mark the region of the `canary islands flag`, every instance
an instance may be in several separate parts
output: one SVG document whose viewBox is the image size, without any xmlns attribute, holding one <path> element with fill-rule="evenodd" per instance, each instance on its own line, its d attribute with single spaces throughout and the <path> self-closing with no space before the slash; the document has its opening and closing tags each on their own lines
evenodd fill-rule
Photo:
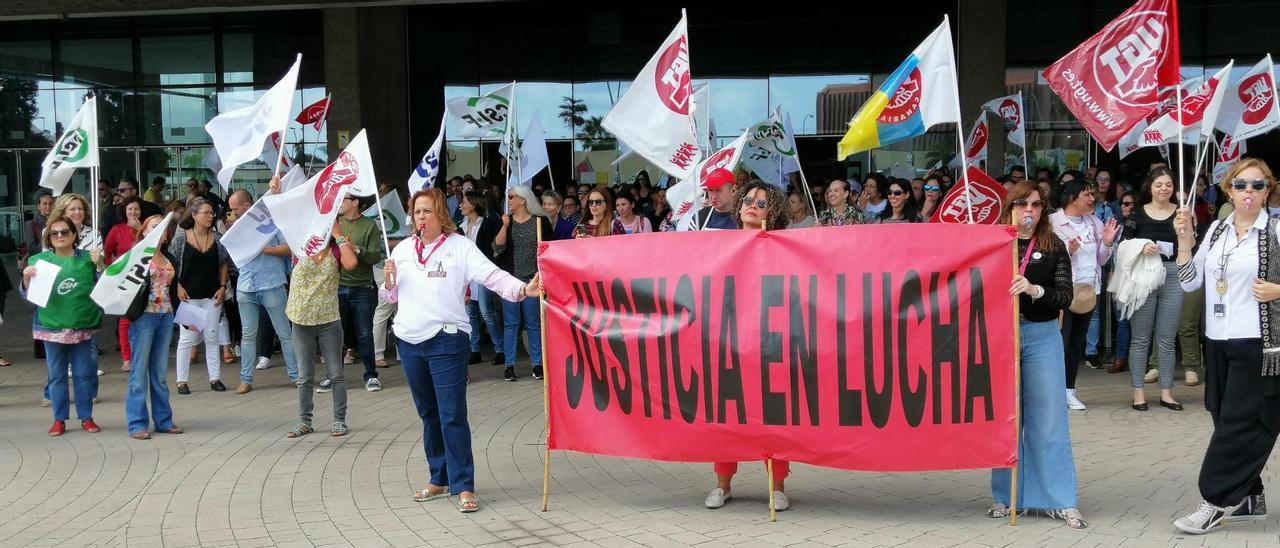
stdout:
<svg viewBox="0 0 1280 548">
<path fill-rule="evenodd" d="M 920 135 L 937 123 L 959 123 L 957 80 L 949 22 L 945 17 L 943 21 L 886 80 L 853 117 L 848 131 L 838 144 L 838 160 L 855 153 L 880 147 Z"/>
</svg>

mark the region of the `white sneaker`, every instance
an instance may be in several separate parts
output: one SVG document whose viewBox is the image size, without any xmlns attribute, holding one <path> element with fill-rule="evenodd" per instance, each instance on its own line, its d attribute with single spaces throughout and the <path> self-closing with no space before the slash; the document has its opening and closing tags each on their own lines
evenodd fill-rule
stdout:
<svg viewBox="0 0 1280 548">
<path fill-rule="evenodd" d="M 379 380 L 376 378 L 370 378 L 366 383 L 366 391 L 371 392 L 381 391 L 382 387 Z"/>
<path fill-rule="evenodd" d="M 781 491 L 774 491 L 773 495 L 774 511 L 780 512 L 789 509 L 790 504 L 789 499 L 785 493 Z"/>
<path fill-rule="evenodd" d="M 1144 382 L 1149 384 L 1150 383 L 1154 383 L 1158 380 L 1159 376 L 1159 372 L 1157 368 L 1150 368 L 1144 376 Z"/>
<path fill-rule="evenodd" d="M 1225 518 L 1235 511 L 1240 506 L 1219 507 L 1202 500 L 1196 511 L 1178 519 L 1172 524 L 1182 531 L 1191 534 L 1203 534 L 1223 524 Z"/>
<path fill-rule="evenodd" d="M 1198 386 L 1200 383 L 1200 379 L 1197 372 L 1191 370 L 1187 370 L 1185 374 L 1184 381 L 1186 386 L 1191 387 Z"/>
<path fill-rule="evenodd" d="M 100 376 L 102 376 L 106 374 L 104 370 L 98 369 L 97 371 L 97 375 Z"/>
<path fill-rule="evenodd" d="M 265 370 L 271 367 L 270 359 L 267 357 L 260 357 L 257 362 L 255 368 L 258 370 Z"/>
<path fill-rule="evenodd" d="M 1067 389 L 1067 400 L 1068 408 L 1072 410 L 1087 410 L 1085 404 L 1080 401 L 1077 396 L 1077 389 Z"/>
<path fill-rule="evenodd" d="M 315 393 L 328 393 L 332 391 L 331 382 L 328 378 L 317 385 L 316 384 Z"/>
<path fill-rule="evenodd" d="M 704 501 L 705 506 L 710 509 L 717 509 L 723 507 L 726 501 L 731 498 L 730 494 L 725 493 L 722 489 L 718 487 L 709 492 Z"/>
</svg>

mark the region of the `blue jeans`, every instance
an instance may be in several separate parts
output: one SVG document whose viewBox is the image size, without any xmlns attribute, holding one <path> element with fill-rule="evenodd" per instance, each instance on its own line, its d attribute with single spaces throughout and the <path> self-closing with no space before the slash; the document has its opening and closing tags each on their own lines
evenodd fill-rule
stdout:
<svg viewBox="0 0 1280 548">
<path fill-rule="evenodd" d="M 479 352 L 482 322 L 490 336 L 495 352 L 502 352 L 503 348 L 502 334 L 497 317 L 497 295 L 487 288 L 479 285 L 477 299 L 468 301 L 467 306 L 471 326 L 470 345 L 471 352 Z"/>
<path fill-rule="evenodd" d="M 423 426 L 424 449 L 430 473 L 430 483 L 439 486 L 449 486 L 452 493 L 474 492 L 474 465 L 471 443 L 471 433 L 467 417 L 466 389 L 467 385 L 468 334 L 460 332 L 450 334 L 441 332 L 432 338 L 417 344 L 400 341 L 397 347 L 406 379 Z"/>
<path fill-rule="evenodd" d="M 1031 322 L 1020 320 L 1021 381 L 1021 406 L 1022 426 L 1018 446 L 1019 484 L 1019 508 L 1054 510 L 1077 507 L 1077 485 L 1068 425 L 1065 380 L 1062 370 L 1065 357 L 1057 321 Z M 992 492 L 995 503 L 1008 505 L 1010 501 L 1011 469 L 993 469 L 992 474 Z"/>
<path fill-rule="evenodd" d="M 502 308 L 505 327 L 503 348 L 507 367 L 513 367 L 517 355 L 518 334 L 522 318 L 525 327 L 533 366 L 541 366 L 542 359 L 541 344 L 541 331 L 538 299 L 530 298 L 519 302 L 502 301 Z"/>
<path fill-rule="evenodd" d="M 276 334 L 279 338 L 288 376 L 295 381 L 298 376 L 297 360 L 293 350 L 291 326 L 285 312 L 287 293 L 284 286 L 254 292 L 236 291 L 242 327 L 240 381 L 244 384 L 252 384 L 255 362 L 259 354 L 257 345 L 260 326 L 259 317 L 259 306 L 265 309 Z"/>
<path fill-rule="evenodd" d="M 94 341 L 90 339 L 76 344 L 66 344 L 44 341 L 47 365 L 47 390 L 51 405 L 54 421 L 65 421 L 69 418 L 68 363 L 72 372 L 77 416 L 82 421 L 92 418 L 93 406 L 92 400 L 98 392 L 97 359 Z"/>
<path fill-rule="evenodd" d="M 1099 345 L 1101 317 L 1101 305 L 1094 307 L 1087 329 L 1085 355 L 1087 357 L 1098 357 L 1100 352 Z M 1098 295 L 1099 303 L 1101 303 L 1104 295 Z M 1093 363 L 1095 366 L 1099 365 L 1098 361 Z"/>
<path fill-rule="evenodd" d="M 1130 320 L 1126 319 L 1117 321 L 1116 335 L 1117 339 L 1114 354 L 1117 359 L 1127 359 L 1129 354 L 1129 350 L 1131 338 L 1131 327 Z M 1113 307 L 1116 318 L 1119 318 L 1119 306 L 1118 303 Z"/>
<path fill-rule="evenodd" d="M 345 332 L 353 332 L 356 336 L 356 355 L 364 362 L 365 370 L 363 377 L 364 381 L 378 377 L 374 359 L 374 350 L 372 328 L 374 310 L 377 304 L 377 291 L 371 287 L 357 287 L 339 286 L 338 294 L 340 315 L 343 326 Z"/>
<path fill-rule="evenodd" d="M 130 323 L 128 338 L 132 352 L 125 406 L 127 424 L 130 434 L 146 432 L 153 421 L 156 430 L 167 430 L 174 427 L 166 379 L 169 349 L 174 329 L 173 313 L 146 313 Z M 148 416 L 147 401 L 150 395 L 152 413 Z"/>
</svg>

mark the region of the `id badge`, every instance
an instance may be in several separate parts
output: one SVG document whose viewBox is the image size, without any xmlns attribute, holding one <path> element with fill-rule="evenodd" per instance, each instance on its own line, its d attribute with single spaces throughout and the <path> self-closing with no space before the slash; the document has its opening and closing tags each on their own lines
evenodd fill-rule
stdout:
<svg viewBox="0 0 1280 548">
<path fill-rule="evenodd" d="M 443 326 L 443 332 L 447 334 L 457 334 L 458 330 L 457 326 L 452 324 Z"/>
<path fill-rule="evenodd" d="M 1213 311 L 1214 317 L 1221 318 L 1225 317 L 1225 304 L 1221 303 L 1213 304 Z"/>
</svg>

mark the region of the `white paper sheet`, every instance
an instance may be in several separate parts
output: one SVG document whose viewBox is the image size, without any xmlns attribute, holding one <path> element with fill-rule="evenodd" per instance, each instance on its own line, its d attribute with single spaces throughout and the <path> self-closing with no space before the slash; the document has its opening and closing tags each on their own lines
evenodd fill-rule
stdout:
<svg viewBox="0 0 1280 548">
<path fill-rule="evenodd" d="M 209 319 L 207 310 L 198 306 L 190 304 L 189 302 L 182 302 L 179 306 L 174 317 L 174 323 L 180 325 L 188 327 L 202 332 L 205 328 Z"/>
<path fill-rule="evenodd" d="M 29 282 L 26 297 L 28 301 L 39 307 L 45 307 L 52 292 L 61 267 L 52 263 L 39 259 L 34 266 L 36 273 Z"/>
</svg>

